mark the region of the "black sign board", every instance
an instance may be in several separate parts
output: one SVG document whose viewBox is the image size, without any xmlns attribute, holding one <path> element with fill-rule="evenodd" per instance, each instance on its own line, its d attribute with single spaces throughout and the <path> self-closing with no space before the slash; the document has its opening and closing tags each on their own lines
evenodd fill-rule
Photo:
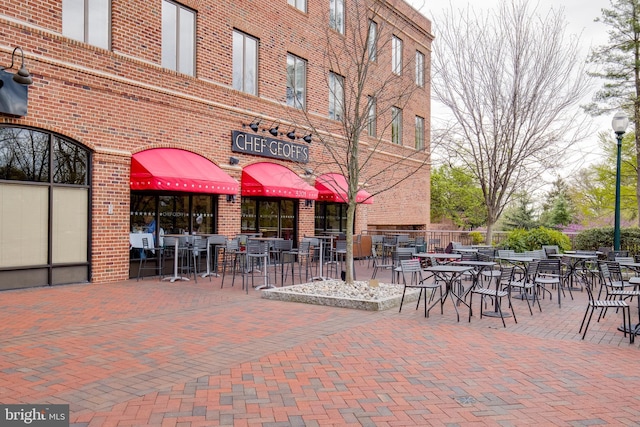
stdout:
<svg viewBox="0 0 640 427">
<path fill-rule="evenodd" d="M 266 157 L 302 163 L 309 163 L 309 149 L 308 145 L 295 143 L 295 142 L 276 139 L 257 134 L 238 131 L 232 131 L 232 151 Z"/>
<path fill-rule="evenodd" d="M 17 83 L 13 80 L 13 74 L 2 70 L 0 70 L 0 114 L 5 114 L 20 117 L 27 115 L 28 88 L 24 85 Z"/>
</svg>

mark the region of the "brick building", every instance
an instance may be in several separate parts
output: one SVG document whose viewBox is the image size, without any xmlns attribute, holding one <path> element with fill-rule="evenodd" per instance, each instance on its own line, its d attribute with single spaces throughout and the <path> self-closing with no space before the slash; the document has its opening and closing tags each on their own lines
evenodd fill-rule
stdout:
<svg viewBox="0 0 640 427">
<path fill-rule="evenodd" d="M 332 177 L 343 178 L 346 171 L 327 147 L 347 145 L 344 126 L 354 98 L 349 68 L 340 56 L 358 52 L 355 33 L 369 34 L 367 63 L 372 65 L 368 80 L 384 81 L 406 95 L 392 105 L 383 99 L 386 92 L 363 92 L 369 120 L 359 139 L 361 169 L 355 232 L 378 227 L 425 229 L 429 224 L 429 72 L 432 35 L 429 21 L 401 0 L 366 3 L 348 0 L 211 1 L 207 0 L 57 0 L 37 2 L 2 0 L 0 4 L 0 59 L 2 83 L 0 93 L 0 289 L 89 281 L 98 283 L 127 279 L 135 252 L 130 249 L 130 232 L 147 231 L 159 239 L 162 234 L 193 232 L 232 235 L 253 232 L 299 240 L 303 235 L 344 231 L 346 204 Z M 34 81 L 29 87 L 11 80 L 23 62 Z"/>
</svg>

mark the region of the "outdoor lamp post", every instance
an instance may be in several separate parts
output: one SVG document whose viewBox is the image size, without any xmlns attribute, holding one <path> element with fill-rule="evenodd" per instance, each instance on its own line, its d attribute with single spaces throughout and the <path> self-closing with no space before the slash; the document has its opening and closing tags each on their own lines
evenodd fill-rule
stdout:
<svg viewBox="0 0 640 427">
<path fill-rule="evenodd" d="M 623 135 L 626 131 L 629 121 L 627 116 L 623 111 L 618 111 L 614 116 L 612 120 L 612 127 L 616 135 L 617 141 L 617 154 L 615 198 L 615 208 L 614 231 L 614 251 L 620 251 L 620 198 L 621 176 L 621 147 Z"/>
</svg>

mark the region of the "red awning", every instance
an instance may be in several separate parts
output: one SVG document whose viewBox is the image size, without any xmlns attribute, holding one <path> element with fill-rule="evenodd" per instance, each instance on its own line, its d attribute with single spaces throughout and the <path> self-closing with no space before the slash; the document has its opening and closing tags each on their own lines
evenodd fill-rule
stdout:
<svg viewBox="0 0 640 427">
<path fill-rule="evenodd" d="M 319 176 L 316 180 L 315 187 L 319 191 L 318 200 L 319 201 L 342 203 L 346 203 L 348 199 L 347 194 L 348 185 L 345 178 L 342 174 L 334 173 L 330 173 Z M 371 204 L 373 203 L 373 198 L 370 193 L 364 190 L 359 190 L 356 197 L 356 203 Z"/>
<path fill-rule="evenodd" d="M 239 186 L 238 182 L 209 160 L 197 154 L 185 150 L 169 148 L 148 149 L 134 154 L 131 161 L 130 184 L 131 190 L 152 190 L 175 191 L 216 194 L 237 194 Z"/>
<path fill-rule="evenodd" d="M 318 196 L 318 191 L 307 183 L 296 174 L 287 168 L 277 164 L 266 162 L 261 162 L 245 167 L 242 172 L 241 185 L 241 196 L 257 197 L 256 196 L 270 197 L 291 198 L 316 200 Z"/>
</svg>

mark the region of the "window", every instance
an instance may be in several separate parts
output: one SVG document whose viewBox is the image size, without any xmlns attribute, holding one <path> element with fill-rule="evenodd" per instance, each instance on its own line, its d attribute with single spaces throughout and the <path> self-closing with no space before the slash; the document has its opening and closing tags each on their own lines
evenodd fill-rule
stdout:
<svg viewBox="0 0 640 427">
<path fill-rule="evenodd" d="M 0 132 L 0 233 L 0 289 L 6 289 L 89 281 L 90 206 L 90 175 L 91 153 L 85 148 L 71 140 L 43 130 L 5 126 L 1 126 Z"/>
<path fill-rule="evenodd" d="M 344 78 L 341 76 L 331 72 L 329 76 L 329 119 L 342 120 L 343 116 L 344 88 Z"/>
<path fill-rule="evenodd" d="M 110 0 L 62 0 L 62 31 L 64 36 L 99 47 L 106 49 L 110 49 Z"/>
<path fill-rule="evenodd" d="M 402 75 L 402 40 L 395 36 L 393 36 L 392 41 L 392 72 L 398 75 Z"/>
<path fill-rule="evenodd" d="M 376 136 L 376 116 L 377 112 L 376 99 L 370 95 L 368 98 L 368 114 L 367 131 L 370 136 Z"/>
<path fill-rule="evenodd" d="M 258 58 L 258 40 L 241 32 L 233 31 L 233 88 L 250 94 L 257 95 L 257 80 Z"/>
<path fill-rule="evenodd" d="M 330 0 L 330 27 L 340 33 L 344 35 L 344 0 Z"/>
<path fill-rule="evenodd" d="M 424 148 L 425 125 L 424 118 L 420 117 L 421 116 L 416 116 L 415 121 L 415 147 L 418 151 Z"/>
<path fill-rule="evenodd" d="M 289 54 L 287 56 L 287 90 L 286 95 L 287 105 L 301 109 L 304 109 L 306 104 L 306 61 L 293 55 Z"/>
<path fill-rule="evenodd" d="M 369 30 L 367 44 L 368 42 L 368 48 L 369 60 L 375 62 L 377 59 L 377 23 L 374 21 L 369 21 Z"/>
<path fill-rule="evenodd" d="M 307 11 L 307 0 L 288 0 L 288 4 L 306 13 Z"/>
<path fill-rule="evenodd" d="M 195 61 L 195 12 L 177 4 L 163 0 L 162 5 L 162 66 L 166 68 L 190 75 L 194 75 Z"/>
<path fill-rule="evenodd" d="M 392 130 L 392 143 L 402 145 L 402 110 L 397 107 L 392 107 L 391 111 L 392 115 L 391 132 Z"/>
<path fill-rule="evenodd" d="M 415 81 L 416 85 L 420 87 L 424 87 L 424 67 L 425 55 L 420 52 L 416 50 L 415 64 L 416 68 L 415 73 Z"/>
</svg>

